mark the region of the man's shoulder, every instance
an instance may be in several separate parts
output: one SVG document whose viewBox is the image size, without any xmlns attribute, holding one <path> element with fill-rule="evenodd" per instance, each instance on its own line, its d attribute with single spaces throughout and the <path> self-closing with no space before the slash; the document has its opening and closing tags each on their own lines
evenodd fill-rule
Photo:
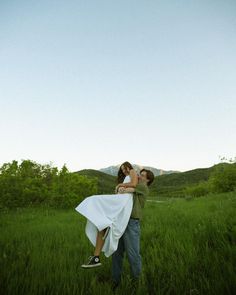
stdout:
<svg viewBox="0 0 236 295">
<path fill-rule="evenodd" d="M 135 188 L 135 192 L 138 193 L 145 194 L 145 195 L 149 193 L 149 189 L 147 185 L 144 183 L 138 183 L 136 187 Z"/>
</svg>

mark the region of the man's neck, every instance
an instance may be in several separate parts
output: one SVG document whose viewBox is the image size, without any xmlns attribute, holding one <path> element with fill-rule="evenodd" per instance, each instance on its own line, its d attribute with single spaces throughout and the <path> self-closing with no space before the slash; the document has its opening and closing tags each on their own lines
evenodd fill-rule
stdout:
<svg viewBox="0 0 236 295">
<path fill-rule="evenodd" d="M 147 183 L 148 182 L 144 181 L 139 180 L 139 184 L 142 184 L 147 185 Z"/>
</svg>

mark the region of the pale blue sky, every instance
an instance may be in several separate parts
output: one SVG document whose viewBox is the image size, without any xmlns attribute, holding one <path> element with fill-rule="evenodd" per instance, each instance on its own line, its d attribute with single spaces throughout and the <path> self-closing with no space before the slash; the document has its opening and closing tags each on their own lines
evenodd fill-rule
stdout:
<svg viewBox="0 0 236 295">
<path fill-rule="evenodd" d="M 209 167 L 219 162 L 219 156 L 235 157 L 236 151 L 236 1 L 128 1 L 25 1 L 0 1 L 0 164 L 14 160 L 30 159 L 42 164 L 50 162 L 60 168 L 65 163 L 71 172 L 86 168 L 97 169 L 126 161 L 168 170 L 172 169 L 183 171 L 201 167 Z"/>
</svg>

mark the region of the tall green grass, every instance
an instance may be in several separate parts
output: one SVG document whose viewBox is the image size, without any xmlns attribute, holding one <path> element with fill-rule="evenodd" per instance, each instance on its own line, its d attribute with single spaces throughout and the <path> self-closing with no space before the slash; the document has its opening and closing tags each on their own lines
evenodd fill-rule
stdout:
<svg viewBox="0 0 236 295">
<path fill-rule="evenodd" d="M 236 276 L 235 272 L 236 260 L 236 193 L 229 193 L 194 199 L 169 200 L 162 203 L 146 202 L 141 225 L 141 239 L 142 273 L 137 294 L 235 294 L 236 288 Z M 102 266 L 94 269 L 85 270 L 79 266 L 86 261 L 88 256 L 93 254 L 93 247 L 85 235 L 85 229 L 86 219 L 73 209 L 67 210 L 38 207 L 38 208 L 23 208 L 16 210 L 8 210 L 0 213 L 0 294 L 113 294 L 110 289 L 111 269 L 111 257 L 107 258 L 101 253 Z M 130 270 L 127 258 L 124 258 L 122 284 L 117 291 L 117 295 L 131 291 L 130 278 Z"/>
</svg>

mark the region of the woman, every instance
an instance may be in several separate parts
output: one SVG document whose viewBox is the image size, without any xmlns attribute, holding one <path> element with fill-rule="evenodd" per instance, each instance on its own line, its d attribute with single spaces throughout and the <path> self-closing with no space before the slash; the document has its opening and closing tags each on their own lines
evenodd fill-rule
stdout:
<svg viewBox="0 0 236 295">
<path fill-rule="evenodd" d="M 133 195 L 131 192 L 138 182 L 138 178 L 137 174 L 129 162 L 124 162 L 120 167 L 118 174 L 118 184 L 115 190 L 116 194 L 108 195 L 95 195 L 88 197 L 79 204 L 75 209 L 77 211 L 87 218 L 87 222 L 85 230 L 86 234 L 93 245 L 95 246 L 94 255 L 89 257 L 87 263 L 80 265 L 84 268 L 89 268 L 99 266 L 101 265 L 99 256 L 102 250 L 107 258 L 117 249 L 119 239 L 124 232 L 129 220 L 133 205 Z"/>
</svg>

